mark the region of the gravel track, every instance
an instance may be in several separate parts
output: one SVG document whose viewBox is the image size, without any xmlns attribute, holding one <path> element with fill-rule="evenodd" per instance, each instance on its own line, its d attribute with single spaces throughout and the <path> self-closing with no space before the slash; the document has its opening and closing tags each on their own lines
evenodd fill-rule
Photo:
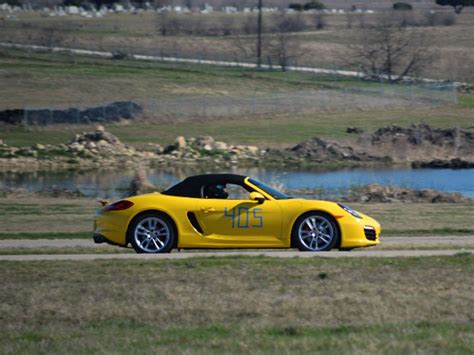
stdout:
<svg viewBox="0 0 474 355">
<path fill-rule="evenodd" d="M 315 253 L 305 252 L 300 252 L 293 250 L 276 250 L 246 251 L 238 250 L 227 251 L 175 252 L 168 254 L 153 255 L 147 254 L 49 254 L 24 255 L 0 255 L 0 261 L 81 260 L 112 259 L 142 259 L 150 260 L 173 259 L 185 259 L 195 257 L 253 256 L 258 256 L 262 255 L 281 258 L 307 257 L 328 257 L 332 258 L 347 257 L 402 257 L 454 255 L 463 252 L 474 254 L 474 236 L 431 236 L 409 237 L 394 237 L 382 238 L 382 244 L 393 246 L 401 245 L 446 246 L 446 249 L 436 250 L 394 250 L 360 249 L 349 252 L 336 251 Z M 15 248 L 76 247 L 82 247 L 105 248 L 107 244 L 95 244 L 90 240 L 77 239 L 55 240 L 41 239 L 43 240 L 0 240 L 0 248 Z M 467 245 L 468 249 L 458 249 L 450 250 L 448 246 L 457 244 Z"/>
<path fill-rule="evenodd" d="M 4 240 L 0 240 L 0 248 L 32 248 L 57 247 L 61 248 L 70 247 L 89 247 L 102 248 L 110 246 L 106 244 L 96 244 L 90 239 L 38 239 L 34 240 L 20 239 L 6 239 Z M 474 235 L 470 236 L 427 236 L 405 237 L 401 236 L 385 237 L 381 238 L 381 243 L 385 246 L 410 245 L 437 245 L 435 246 L 442 245 L 472 245 L 474 248 Z"/>
<path fill-rule="evenodd" d="M 409 257 L 432 256 L 447 256 L 462 253 L 467 253 L 474 254 L 474 249 L 465 249 L 461 250 L 375 250 L 373 251 L 367 250 L 352 252 L 330 251 L 332 252 L 300 252 L 292 250 L 284 251 L 225 251 L 217 252 L 213 251 L 199 252 L 179 252 L 167 254 L 58 254 L 14 255 L 0 255 L 0 261 L 22 261 L 87 260 L 110 259 L 137 259 L 144 260 L 185 259 L 199 257 L 216 257 L 239 256 L 264 256 L 280 258 L 289 258 L 300 257 L 304 258 L 319 257 L 331 258 L 352 257 Z"/>
</svg>

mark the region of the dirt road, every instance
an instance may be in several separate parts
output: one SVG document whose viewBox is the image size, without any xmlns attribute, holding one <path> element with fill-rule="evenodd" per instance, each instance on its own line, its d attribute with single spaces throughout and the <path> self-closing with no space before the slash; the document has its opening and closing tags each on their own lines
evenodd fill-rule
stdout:
<svg viewBox="0 0 474 355">
<path fill-rule="evenodd" d="M 264 256 L 280 258 L 290 258 L 299 257 L 303 258 L 318 257 L 332 258 L 349 257 L 404 257 L 427 256 L 441 256 L 454 255 L 460 253 L 467 253 L 474 254 L 474 249 L 464 249 L 460 250 L 371 250 L 345 252 L 337 251 L 313 253 L 307 252 L 300 252 L 292 250 L 278 251 L 224 251 L 218 252 L 214 251 L 198 252 L 179 252 L 167 254 L 58 254 L 14 255 L 0 255 L 0 261 L 35 261 L 58 260 L 85 260 L 108 259 L 137 259 L 144 260 L 185 259 L 199 257 L 213 257 L 236 256 Z"/>
<path fill-rule="evenodd" d="M 474 236 L 424 236 L 420 237 L 387 237 L 382 239 L 383 245 L 389 245 L 394 247 L 410 245 L 427 247 L 431 246 L 435 247 L 444 246 L 444 249 L 428 250 L 391 250 L 361 249 L 348 252 L 335 251 L 318 253 L 308 253 L 291 250 L 266 250 L 256 251 L 234 250 L 230 251 L 176 252 L 161 255 L 129 254 L 44 254 L 22 255 L 0 255 L 0 261 L 29 261 L 52 260 L 84 260 L 107 259 L 142 259 L 150 260 L 173 259 L 183 259 L 195 257 L 249 256 L 258 256 L 263 255 L 272 257 L 285 258 L 301 257 L 305 258 L 312 257 L 327 257 L 331 258 L 348 257 L 400 257 L 453 255 L 463 252 L 474 254 Z M 105 248 L 110 246 L 103 244 L 95 244 L 90 240 L 75 239 L 65 240 L 0 240 L 0 249 L 5 248 L 69 248 L 80 247 Z M 466 249 L 449 249 L 451 245 L 464 245 Z"/>
<path fill-rule="evenodd" d="M 413 245 L 434 246 L 438 246 L 442 245 L 448 247 L 451 245 L 468 245 L 474 247 L 474 235 L 472 236 L 423 236 L 411 237 L 395 236 L 382 238 L 381 243 L 385 246 L 399 246 Z M 8 239 L 6 240 L 0 240 L 0 248 L 47 248 L 54 247 L 62 248 L 73 247 L 92 247 L 99 248 L 108 247 L 108 244 L 96 244 L 90 239 L 44 239 L 32 240 Z"/>
</svg>

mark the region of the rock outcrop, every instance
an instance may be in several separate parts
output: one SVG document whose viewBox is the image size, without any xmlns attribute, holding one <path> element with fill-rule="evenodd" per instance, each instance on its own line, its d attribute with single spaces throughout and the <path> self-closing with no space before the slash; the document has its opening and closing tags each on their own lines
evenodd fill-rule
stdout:
<svg viewBox="0 0 474 355">
<path fill-rule="evenodd" d="M 376 184 L 372 184 L 364 187 L 354 189 L 347 195 L 340 199 L 343 201 L 354 202 L 389 203 L 397 202 L 414 203 L 451 203 L 474 202 L 474 199 L 468 198 L 458 193 L 448 193 L 430 189 L 424 189 L 420 190 L 414 189 L 409 189 L 397 186 L 383 186 Z"/>
<path fill-rule="evenodd" d="M 358 151 L 349 146 L 344 146 L 335 142 L 330 142 L 317 137 L 314 137 L 298 144 L 289 150 L 295 155 L 309 159 L 312 161 L 317 161 L 321 162 L 331 160 L 341 160 L 364 161 L 369 161 L 380 160 L 380 157 L 372 156 L 364 152 Z"/>
<path fill-rule="evenodd" d="M 428 161 L 415 161 L 411 164 L 412 168 L 417 169 L 422 169 L 426 168 L 439 169 L 445 168 L 454 169 L 470 169 L 474 168 L 474 161 L 470 161 L 464 160 L 457 158 L 452 159 L 448 160 L 437 159 Z"/>
<path fill-rule="evenodd" d="M 187 164 L 233 165 L 240 164 L 258 164 L 265 152 L 257 147 L 249 145 L 233 145 L 218 141 L 209 136 L 185 138 L 181 136 L 176 138 L 174 143 L 163 148 L 160 144 L 149 144 L 146 150 L 138 150 L 123 143 L 112 133 L 105 131 L 104 126 L 97 126 L 96 131 L 76 134 L 68 144 L 50 145 L 36 144 L 32 146 L 19 148 L 10 146 L 0 141 L 0 165 L 28 165 L 32 166 L 43 165 L 51 166 L 60 165 L 71 165 L 84 167 L 108 165 L 132 165 L 136 166 L 154 164 L 164 165 Z"/>
<path fill-rule="evenodd" d="M 220 141 L 216 141 L 213 137 L 209 136 L 191 137 L 187 138 L 180 136 L 176 138 L 174 143 L 165 147 L 162 154 L 165 155 L 170 155 L 177 158 L 194 159 L 213 158 L 233 162 L 245 160 L 249 161 L 258 160 L 265 152 L 264 150 L 260 150 L 258 147 L 250 145 L 233 145 Z"/>
<path fill-rule="evenodd" d="M 76 134 L 73 138 L 67 145 L 68 150 L 79 154 L 80 155 L 113 155 L 132 156 L 138 154 L 138 153 L 135 149 L 124 144 L 114 135 L 110 132 L 106 132 L 103 126 L 98 126 L 95 132 Z"/>
<path fill-rule="evenodd" d="M 423 160 L 428 156 L 430 160 L 437 159 L 447 159 L 469 157 L 474 157 L 474 132 L 458 128 L 436 129 L 426 124 L 419 124 L 405 128 L 394 125 L 383 127 L 377 130 L 371 135 L 367 137 L 361 138 L 361 142 L 368 142 L 376 151 L 383 152 L 391 152 L 395 158 L 406 161 Z"/>
<path fill-rule="evenodd" d="M 472 168 L 474 159 L 474 133 L 465 130 L 449 129 L 433 129 L 425 124 L 408 128 L 393 126 L 381 128 L 370 136 L 370 146 L 351 146 L 315 137 L 304 141 L 290 148 L 282 149 L 264 149 L 251 145 L 237 145 L 215 140 L 212 136 L 186 137 L 178 136 L 173 143 L 164 147 L 157 143 L 148 143 L 145 149 L 139 150 L 122 143 L 118 138 L 100 126 L 93 132 L 84 132 L 75 135 L 71 141 L 66 144 L 52 145 L 37 144 L 30 147 L 11 147 L 0 141 L 0 165 L 13 165 L 18 163 L 34 165 L 45 164 L 52 166 L 57 163 L 90 166 L 130 164 L 137 165 L 162 164 L 202 164 L 228 166 L 232 165 L 253 166 L 257 165 L 278 166 L 317 166 L 326 168 L 331 167 L 363 166 L 413 162 L 413 168 L 438 167 L 461 168 Z"/>
<path fill-rule="evenodd" d="M 38 109 L 24 110 L 26 109 L 17 109 L 0 111 L 0 123 L 16 125 L 45 125 L 62 123 L 71 124 L 75 124 L 101 122 L 115 122 L 123 119 L 128 120 L 136 119 L 143 114 L 143 108 L 136 103 L 129 101 L 119 101 L 104 106 L 100 106 L 83 109 L 74 108 L 70 108 L 62 110 Z"/>
<path fill-rule="evenodd" d="M 37 167 L 89 167 L 109 165 L 134 164 L 138 164 L 142 162 L 147 162 L 157 156 L 155 153 L 144 151 L 139 151 L 122 143 L 118 138 L 109 132 L 106 132 L 103 126 L 98 126 L 95 132 L 84 132 L 75 135 L 69 143 L 56 145 L 42 144 L 36 144 L 32 146 L 19 148 L 10 146 L 4 143 L 0 143 L 0 165 Z"/>
</svg>

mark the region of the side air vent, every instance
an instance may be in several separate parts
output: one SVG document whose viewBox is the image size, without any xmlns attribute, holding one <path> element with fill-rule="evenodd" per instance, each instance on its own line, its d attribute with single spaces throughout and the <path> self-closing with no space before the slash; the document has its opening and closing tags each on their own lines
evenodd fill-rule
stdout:
<svg viewBox="0 0 474 355">
<path fill-rule="evenodd" d="M 191 224 L 194 228 L 197 231 L 201 234 L 203 234 L 203 231 L 194 213 L 193 212 L 189 212 L 188 211 L 187 216 Z"/>
</svg>

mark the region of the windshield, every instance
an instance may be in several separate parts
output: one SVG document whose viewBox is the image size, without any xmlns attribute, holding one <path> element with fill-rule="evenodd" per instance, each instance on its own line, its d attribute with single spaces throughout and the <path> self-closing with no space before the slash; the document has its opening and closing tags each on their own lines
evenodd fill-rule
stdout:
<svg viewBox="0 0 474 355">
<path fill-rule="evenodd" d="M 249 178 L 249 182 L 263 190 L 274 198 L 277 199 L 288 199 L 293 198 L 265 184 L 251 178 Z"/>
</svg>

